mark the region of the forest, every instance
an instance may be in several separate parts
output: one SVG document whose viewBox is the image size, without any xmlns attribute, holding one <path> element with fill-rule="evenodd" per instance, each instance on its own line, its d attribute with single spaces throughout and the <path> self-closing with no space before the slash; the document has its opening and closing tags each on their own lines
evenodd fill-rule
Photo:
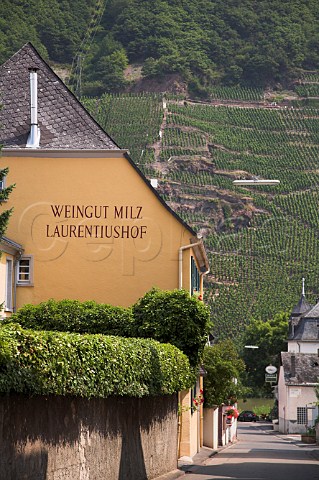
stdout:
<svg viewBox="0 0 319 480">
<path fill-rule="evenodd" d="M 50 63 L 64 66 L 69 72 L 69 84 L 78 95 L 96 95 L 128 89 L 132 80 L 125 73 L 129 65 L 137 65 L 142 78 L 158 79 L 166 75 L 177 74 L 186 84 L 192 96 L 208 96 L 213 86 L 246 86 L 280 88 L 291 85 L 300 75 L 300 70 L 312 70 L 317 68 L 319 61 L 319 4 L 316 0 L 197 0 L 95 0 L 2 0 L 0 7 L 0 64 L 29 40 Z"/>
</svg>

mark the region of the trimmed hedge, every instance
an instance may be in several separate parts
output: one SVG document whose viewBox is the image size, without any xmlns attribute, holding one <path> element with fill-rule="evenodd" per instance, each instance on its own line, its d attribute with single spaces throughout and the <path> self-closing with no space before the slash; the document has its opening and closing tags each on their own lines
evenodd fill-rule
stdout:
<svg viewBox="0 0 319 480">
<path fill-rule="evenodd" d="M 138 337 L 148 338 L 152 338 L 164 343 L 168 342 L 174 345 L 187 355 L 190 361 L 191 365 L 196 366 L 200 363 L 209 332 L 211 328 L 210 313 L 209 308 L 201 301 L 184 290 L 179 290 L 165 291 L 154 288 L 145 294 L 133 307 L 133 316 Z"/>
<path fill-rule="evenodd" d="M 20 393 L 38 394 L 73 395 L 85 397 L 105 397 L 113 395 L 140 397 L 148 395 L 157 395 L 170 394 L 192 386 L 195 379 L 187 357 L 174 346 L 162 344 L 150 339 L 127 339 L 119 337 L 99 335 L 86 335 L 57 332 L 24 330 L 18 325 L 12 324 L 0 326 L 0 392 L 5 393 L 12 391 Z"/>
<path fill-rule="evenodd" d="M 154 288 L 147 293 L 131 308 L 116 307 L 91 301 L 82 303 L 74 300 L 64 300 L 60 301 L 50 300 L 37 305 L 26 305 L 10 318 L 4 320 L 4 323 L 17 322 L 24 328 L 39 330 L 51 330 L 93 334 L 97 333 L 127 337 L 151 338 L 163 343 L 170 343 L 178 348 L 187 355 L 192 366 L 197 366 L 200 362 L 209 331 L 211 327 L 209 308 L 195 297 L 191 297 L 187 291 L 183 290 L 164 291 Z"/>
<path fill-rule="evenodd" d="M 68 300 L 56 301 L 52 299 L 37 305 L 28 304 L 24 306 L 10 318 L 4 319 L 3 323 L 10 323 L 15 322 L 20 324 L 23 328 L 39 330 L 53 330 L 67 332 L 114 335 L 127 337 L 132 336 L 133 320 L 132 311 L 130 308 L 116 307 L 106 304 L 99 304 L 94 301 L 81 302 L 76 300 Z"/>
</svg>

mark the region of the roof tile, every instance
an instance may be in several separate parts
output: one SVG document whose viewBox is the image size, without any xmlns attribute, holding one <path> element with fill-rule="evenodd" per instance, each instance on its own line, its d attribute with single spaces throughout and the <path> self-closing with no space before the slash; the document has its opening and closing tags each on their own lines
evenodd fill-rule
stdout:
<svg viewBox="0 0 319 480">
<path fill-rule="evenodd" d="M 0 100 L 3 107 L 0 113 L 0 142 L 6 148 L 25 148 L 30 127 L 30 91 L 29 68 L 35 66 L 38 70 L 38 122 L 41 133 L 39 148 L 52 149 L 95 149 L 118 150 L 118 146 L 96 122 L 41 57 L 29 42 L 0 67 Z"/>
<path fill-rule="evenodd" d="M 281 359 L 284 371 L 285 384 L 297 384 L 297 385 L 318 383 L 319 373 L 319 359 L 317 355 L 313 354 L 298 353 L 286 352 L 281 352 Z"/>
</svg>

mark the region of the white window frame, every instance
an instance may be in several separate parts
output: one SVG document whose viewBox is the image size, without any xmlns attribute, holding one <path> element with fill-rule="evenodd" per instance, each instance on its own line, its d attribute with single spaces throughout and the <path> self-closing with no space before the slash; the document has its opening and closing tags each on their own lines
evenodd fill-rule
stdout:
<svg viewBox="0 0 319 480">
<path fill-rule="evenodd" d="M 0 191 L 4 190 L 6 186 L 6 177 L 5 175 L 1 181 L 0 179 Z"/>
<path fill-rule="evenodd" d="M 307 407 L 297 407 L 297 424 L 300 425 L 307 425 L 308 423 Z"/>
<path fill-rule="evenodd" d="M 5 299 L 4 310 L 10 312 L 14 311 L 13 310 L 13 259 L 9 258 L 6 258 L 6 274 L 5 295 Z"/>
<path fill-rule="evenodd" d="M 17 263 L 16 272 L 16 282 L 17 286 L 33 286 L 33 255 L 22 255 L 18 261 Z M 19 270 L 23 267 L 21 265 L 21 261 L 28 261 L 29 265 L 29 278 L 26 280 L 21 278 L 22 274 L 21 270 Z"/>
</svg>

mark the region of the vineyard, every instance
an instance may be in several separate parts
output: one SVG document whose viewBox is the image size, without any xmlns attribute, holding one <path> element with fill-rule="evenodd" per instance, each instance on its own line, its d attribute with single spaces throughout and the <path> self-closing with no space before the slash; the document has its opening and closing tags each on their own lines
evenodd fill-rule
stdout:
<svg viewBox="0 0 319 480">
<path fill-rule="evenodd" d="M 158 178 L 159 191 L 167 203 L 187 222 L 203 235 L 210 260 L 211 271 L 206 280 L 205 300 L 210 304 L 216 336 L 238 338 L 244 327 L 252 318 L 270 318 L 277 312 L 289 310 L 297 303 L 301 293 L 301 277 L 306 277 L 306 292 L 308 301 L 315 302 L 319 292 L 319 277 L 317 272 L 319 261 L 319 107 L 294 107 L 292 102 L 272 105 L 263 103 L 263 92 L 253 89 L 225 88 L 213 92 L 212 104 L 195 103 L 181 98 L 147 94 L 106 95 L 99 99 L 81 99 L 89 111 L 122 148 L 128 148 L 133 159 L 148 178 Z M 234 187 L 232 181 L 237 178 L 251 178 L 255 177 L 277 179 L 281 182 L 279 186 Z M 308 88 L 308 93 L 319 91 L 318 77 L 315 73 L 301 79 L 305 83 L 296 86 L 295 92 L 305 96 L 301 87 Z M 215 102 L 216 98 L 230 101 L 229 105 Z"/>
</svg>

